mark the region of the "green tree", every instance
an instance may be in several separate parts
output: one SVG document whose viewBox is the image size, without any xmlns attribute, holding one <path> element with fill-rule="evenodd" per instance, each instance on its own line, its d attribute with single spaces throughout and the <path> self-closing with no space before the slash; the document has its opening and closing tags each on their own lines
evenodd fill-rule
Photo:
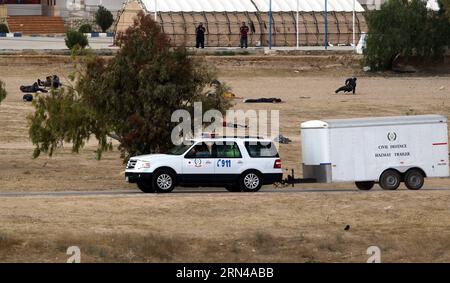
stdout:
<svg viewBox="0 0 450 283">
<path fill-rule="evenodd" d="M 105 32 L 110 28 L 114 21 L 112 13 L 108 10 L 102 6 L 99 6 L 99 7 L 96 13 L 95 14 L 95 19 L 96 23 L 102 30 L 102 32 Z"/>
<path fill-rule="evenodd" d="M 4 83 L 0 80 L 0 103 L 6 98 L 7 94 Z"/>
<path fill-rule="evenodd" d="M 78 152 L 92 135 L 98 140 L 98 159 L 104 151 L 112 149 L 112 139 L 118 140 L 120 144 L 119 148 L 125 161 L 131 155 L 160 152 L 172 147 L 171 132 L 176 123 L 171 123 L 171 115 L 175 110 L 185 109 L 193 113 L 193 103 L 198 101 L 203 102 L 203 111 L 215 108 L 223 113 L 231 106 L 231 102 L 222 96 L 227 87 L 221 87 L 215 95 L 206 95 L 209 83 L 217 77 L 205 61 L 188 56 L 185 48 L 171 48 L 168 37 L 161 32 L 159 25 L 154 22 L 151 16 L 140 13 L 131 27 L 118 40 L 120 48 L 116 56 L 109 61 L 98 57 L 91 57 L 75 77 L 77 82 L 73 88 L 67 88 L 59 92 L 54 91 L 48 95 L 38 97 L 35 102 L 35 113 L 29 117 L 29 135 L 35 147 L 34 158 L 42 152 L 52 155 L 55 149 L 64 142 L 71 142 L 73 152 Z"/>
<path fill-rule="evenodd" d="M 446 15 L 450 20 L 450 0 L 438 0 L 441 9 Z"/>
<path fill-rule="evenodd" d="M 3 23 L 0 23 L 0 33 L 9 33 L 9 30 L 7 25 Z"/>
<path fill-rule="evenodd" d="M 425 1 L 420 0 L 390 0 L 381 6 L 380 10 L 369 13 L 367 17 L 368 29 L 369 30 L 364 54 L 366 63 L 374 70 L 382 70 L 391 69 L 395 58 L 400 56 L 408 60 L 414 57 L 420 60 L 426 60 L 439 58 L 444 54 L 445 48 L 449 43 L 450 33 L 448 17 L 444 11 L 435 12 L 427 10 Z"/>
<path fill-rule="evenodd" d="M 92 26 L 89 24 L 84 24 L 80 26 L 78 30 L 79 32 L 84 33 L 91 33 L 92 31 Z"/>
<path fill-rule="evenodd" d="M 86 36 L 82 32 L 74 30 L 69 30 L 66 34 L 65 42 L 66 46 L 70 49 L 79 48 L 84 49 L 88 44 L 88 40 Z"/>
</svg>

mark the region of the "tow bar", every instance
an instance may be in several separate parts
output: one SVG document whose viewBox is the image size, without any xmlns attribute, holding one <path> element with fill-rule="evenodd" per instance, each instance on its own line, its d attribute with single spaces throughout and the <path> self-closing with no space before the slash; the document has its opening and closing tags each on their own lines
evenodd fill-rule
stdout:
<svg viewBox="0 0 450 283">
<path fill-rule="evenodd" d="M 287 178 L 284 179 L 279 183 L 274 184 L 276 188 L 277 187 L 285 187 L 289 185 L 290 184 L 293 188 L 294 186 L 294 184 L 307 183 L 317 183 L 317 180 L 313 178 L 295 178 L 295 173 L 294 169 L 291 169 L 291 174 L 289 174 L 288 173 Z M 290 169 L 286 169 L 287 172 Z"/>
</svg>

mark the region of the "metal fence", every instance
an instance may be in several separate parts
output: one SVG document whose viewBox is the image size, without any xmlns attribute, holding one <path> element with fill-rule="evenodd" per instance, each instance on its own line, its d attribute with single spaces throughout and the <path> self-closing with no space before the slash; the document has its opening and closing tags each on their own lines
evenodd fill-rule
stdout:
<svg viewBox="0 0 450 283">
<path fill-rule="evenodd" d="M 250 12 L 164 12 L 158 14 L 157 18 L 162 29 L 170 38 L 173 45 L 195 46 L 195 29 L 201 21 L 206 28 L 205 45 L 213 47 L 239 46 L 239 29 L 243 21 L 250 27 L 248 38 L 249 46 L 268 46 L 269 36 L 269 17 L 268 13 Z M 308 46 L 323 45 L 325 40 L 325 13 L 311 12 L 299 12 L 299 45 Z M 272 46 L 296 46 L 297 39 L 296 11 L 291 12 L 273 12 L 272 17 Z M 352 44 L 353 25 L 351 12 L 331 12 L 326 14 L 328 19 L 328 42 L 334 45 L 348 45 Z M 116 27 L 116 33 L 122 32 L 133 23 L 133 19 L 139 10 L 127 9 L 120 14 Z M 368 31 L 363 13 L 356 13 L 355 24 L 356 41 L 358 41 L 361 32 Z"/>
</svg>

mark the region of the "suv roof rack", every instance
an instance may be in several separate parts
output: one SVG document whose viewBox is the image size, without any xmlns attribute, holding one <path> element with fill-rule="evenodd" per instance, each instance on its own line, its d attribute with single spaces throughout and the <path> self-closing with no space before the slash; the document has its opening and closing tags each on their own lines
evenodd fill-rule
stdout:
<svg viewBox="0 0 450 283">
<path fill-rule="evenodd" d="M 219 138 L 249 138 L 260 139 L 264 139 L 263 137 L 259 136 L 219 136 Z"/>
<path fill-rule="evenodd" d="M 245 138 L 250 139 L 248 138 L 259 139 L 265 139 L 264 137 L 258 136 L 240 135 L 234 135 L 222 136 L 215 133 L 202 133 L 201 137 L 204 138 L 239 138 L 243 139 Z"/>
</svg>

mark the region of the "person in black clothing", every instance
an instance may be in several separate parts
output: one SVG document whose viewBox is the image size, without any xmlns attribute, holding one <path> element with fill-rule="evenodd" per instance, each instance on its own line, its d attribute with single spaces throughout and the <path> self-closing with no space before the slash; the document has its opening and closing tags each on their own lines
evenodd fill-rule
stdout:
<svg viewBox="0 0 450 283">
<path fill-rule="evenodd" d="M 356 84 L 357 78 L 355 77 L 353 78 L 349 78 L 345 81 L 345 85 L 339 88 L 335 91 L 335 93 L 339 93 L 340 91 L 344 91 L 344 93 L 349 92 L 353 92 L 354 95 L 356 91 Z"/>
<path fill-rule="evenodd" d="M 198 27 L 196 29 L 196 48 L 197 48 L 201 47 L 202 49 L 204 48 L 205 34 L 206 30 L 204 26 L 203 28 L 203 23 L 200 23 Z"/>
<path fill-rule="evenodd" d="M 245 25 L 247 24 L 244 22 L 243 22 L 241 27 L 240 28 L 240 47 L 243 48 L 245 47 L 246 49 L 248 46 L 248 37 L 249 27 Z"/>
</svg>

